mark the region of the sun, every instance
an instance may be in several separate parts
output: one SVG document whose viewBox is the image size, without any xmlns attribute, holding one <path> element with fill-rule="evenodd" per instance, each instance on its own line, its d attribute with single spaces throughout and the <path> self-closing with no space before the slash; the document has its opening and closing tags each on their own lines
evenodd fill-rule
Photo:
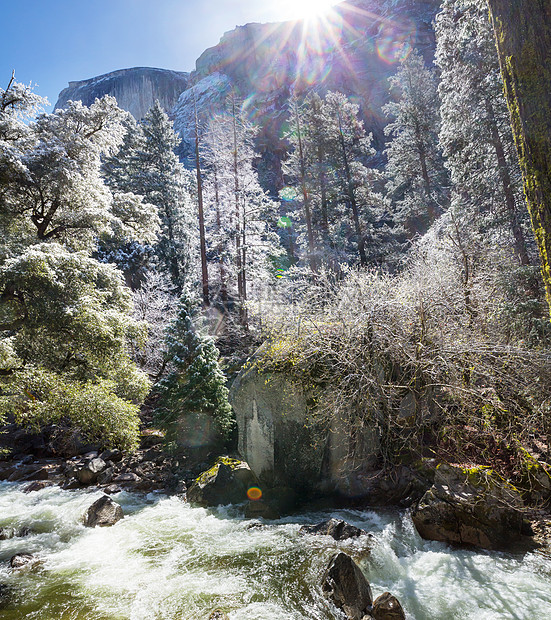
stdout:
<svg viewBox="0 0 551 620">
<path fill-rule="evenodd" d="M 287 10 L 291 13 L 294 19 L 310 19 L 322 16 L 328 13 L 339 0 L 286 0 Z"/>
</svg>

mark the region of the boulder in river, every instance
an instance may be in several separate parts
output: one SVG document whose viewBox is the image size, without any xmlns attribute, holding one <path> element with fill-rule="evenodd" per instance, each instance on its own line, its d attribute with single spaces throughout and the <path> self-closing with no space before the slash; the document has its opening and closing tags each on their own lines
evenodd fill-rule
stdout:
<svg viewBox="0 0 551 620">
<path fill-rule="evenodd" d="M 372 617 L 376 620 L 405 620 L 406 618 L 404 611 L 399 601 L 393 595 L 388 592 L 385 592 L 374 601 L 371 613 Z"/>
<path fill-rule="evenodd" d="M 10 567 L 15 569 L 19 569 L 30 566 L 37 563 L 37 559 L 31 554 L 26 554 L 17 554 L 11 557 L 10 562 Z"/>
<path fill-rule="evenodd" d="M 84 464 L 75 471 L 75 476 L 82 485 L 88 485 L 96 482 L 99 473 L 103 471 L 106 467 L 106 462 L 102 459 L 98 457 L 86 461 Z"/>
<path fill-rule="evenodd" d="M 109 497 L 104 495 L 90 506 L 84 516 L 84 525 L 87 527 L 94 527 L 98 526 L 102 527 L 114 525 L 117 522 L 124 517 L 123 511 L 120 505 L 115 502 Z"/>
<path fill-rule="evenodd" d="M 338 541 L 346 540 L 347 539 L 369 534 L 366 531 L 356 527 L 342 520 L 332 518 L 315 525 L 307 525 L 300 528 L 300 533 L 320 535 L 328 535 Z"/>
<path fill-rule="evenodd" d="M 229 620 L 229 618 L 227 614 L 223 611 L 219 609 L 215 609 L 209 616 L 209 620 Z"/>
<path fill-rule="evenodd" d="M 219 457 L 214 466 L 201 474 L 190 488 L 187 495 L 189 501 L 204 506 L 211 506 L 242 503 L 246 501 L 248 489 L 259 484 L 256 476 L 246 462 L 227 457 Z"/>
<path fill-rule="evenodd" d="M 322 588 L 327 597 L 345 614 L 348 620 L 362 620 L 365 616 L 369 617 L 372 604 L 372 595 L 369 583 L 356 563 L 347 554 L 340 552 L 332 557 L 322 579 Z"/>
<path fill-rule="evenodd" d="M 425 539 L 441 541 L 453 544 L 469 545 L 487 549 L 504 549 L 513 543 L 521 540 L 525 530 L 522 511 L 523 505 L 519 492 L 487 467 L 479 467 L 468 469 L 441 464 L 437 469 L 433 486 L 426 492 L 412 512 L 413 521 L 420 535 Z"/>
</svg>

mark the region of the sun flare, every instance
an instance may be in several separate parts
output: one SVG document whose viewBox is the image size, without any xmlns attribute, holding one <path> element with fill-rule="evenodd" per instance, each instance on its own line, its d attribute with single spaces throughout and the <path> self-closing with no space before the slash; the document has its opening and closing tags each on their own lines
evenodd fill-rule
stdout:
<svg viewBox="0 0 551 620">
<path fill-rule="evenodd" d="M 287 0 L 287 4 L 295 19 L 309 19 L 322 16 L 328 13 L 339 0 Z"/>
</svg>

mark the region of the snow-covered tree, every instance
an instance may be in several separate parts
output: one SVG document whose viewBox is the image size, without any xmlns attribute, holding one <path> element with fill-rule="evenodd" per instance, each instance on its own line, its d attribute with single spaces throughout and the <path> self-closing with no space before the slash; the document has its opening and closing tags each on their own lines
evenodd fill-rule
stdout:
<svg viewBox="0 0 551 620">
<path fill-rule="evenodd" d="M 101 179 L 101 156 L 115 151 L 122 136 L 121 121 L 125 113 L 118 108 L 114 98 L 107 96 L 87 107 L 78 102 L 69 102 L 68 107 L 51 114 L 42 115 L 29 127 L 22 140 L 7 145 L 0 156 L 0 176 L 2 183 L 0 206 L 7 225 L 25 235 L 25 243 L 58 240 L 72 248 L 89 250 L 95 247 L 98 235 L 109 234 L 130 239 L 154 240 L 158 227 L 155 210 L 133 194 L 112 194 Z"/>
<path fill-rule="evenodd" d="M 376 227 L 382 223 L 384 204 L 376 186 L 381 184 L 380 174 L 366 165 L 369 158 L 375 154 L 371 146 L 372 135 L 367 135 L 359 116 L 359 108 L 339 92 L 329 92 L 323 100 L 316 94 L 309 95 L 302 104 L 291 103 L 289 140 L 293 149 L 283 168 L 289 184 L 294 190 L 295 202 L 298 208 L 292 215 L 299 234 L 299 245 L 307 256 L 313 256 L 314 262 L 334 265 L 358 257 L 360 264 L 366 265 L 376 259 L 378 242 Z"/>
<path fill-rule="evenodd" d="M 208 248 L 212 271 L 211 282 L 218 282 L 222 297 L 231 295 L 237 298 L 243 325 L 246 324 L 246 304 L 257 285 L 271 278 L 272 266 L 271 259 L 281 253 L 276 227 L 279 216 L 276 204 L 261 187 L 254 166 L 256 155 L 253 147 L 254 129 L 233 106 L 230 113 L 213 118 L 204 137 L 204 160 L 206 165 L 205 186 L 205 202 L 207 206 Z"/>
<path fill-rule="evenodd" d="M 521 175 L 515 150 L 494 41 L 486 5 L 476 0 L 444 0 L 441 11 L 436 20 L 437 47 L 436 62 L 441 71 L 440 96 L 442 102 L 440 140 L 453 185 L 452 204 L 456 211 L 465 213 L 465 219 L 490 242 L 498 246 L 512 245 L 520 263 L 527 266 L 531 261 L 531 251 L 526 233 L 528 226 L 523 196 Z"/>
<path fill-rule="evenodd" d="M 227 437 L 233 425 L 231 406 L 228 401 L 228 391 L 225 378 L 219 366 L 219 353 L 212 339 L 206 334 L 201 333 L 196 326 L 198 310 L 198 303 L 189 292 L 185 291 L 180 298 L 177 317 L 167 332 L 167 358 L 173 370 L 161 381 L 158 388 L 160 395 L 158 413 L 159 422 L 178 440 L 178 422 L 188 417 L 205 417 L 214 423 L 215 432 L 210 435 L 209 440 L 222 439 Z"/>
<path fill-rule="evenodd" d="M 447 201 L 448 180 L 438 139 L 440 123 L 437 81 L 433 71 L 426 66 L 422 56 L 414 49 L 401 63 L 396 75 L 390 78 L 390 89 L 397 99 L 385 105 L 382 111 L 392 120 L 385 128 L 385 134 L 391 138 L 385 151 L 387 157 L 386 174 L 388 179 L 386 191 L 395 208 L 395 219 L 404 226 L 409 236 L 425 231 L 441 212 Z"/>
<path fill-rule="evenodd" d="M 193 253 L 196 224 L 192 196 L 192 177 L 179 162 L 175 150 L 181 141 L 175 133 L 172 123 L 157 101 L 139 125 L 131 118 L 125 119 L 125 134 L 120 149 L 105 161 L 103 169 L 108 185 L 120 191 L 133 193 L 157 208 L 161 224 L 161 231 L 154 249 L 159 267 L 169 275 L 176 291 L 180 291 L 185 282 L 192 278 Z M 112 250 L 107 242 L 103 252 L 127 271 L 136 270 L 135 278 L 140 284 L 144 273 L 150 265 L 150 249 L 130 243 L 122 249 Z"/>
<path fill-rule="evenodd" d="M 140 287 L 133 292 L 134 310 L 134 318 L 138 321 L 147 325 L 147 338 L 143 341 L 133 342 L 134 358 L 142 369 L 147 372 L 149 376 L 155 380 L 161 376 L 166 366 L 167 358 L 165 333 L 167 325 L 173 321 L 177 310 L 178 300 L 171 291 L 171 284 L 165 274 L 156 270 L 149 270 L 145 274 Z"/>
<path fill-rule="evenodd" d="M 136 195 L 114 192 L 104 184 L 101 175 L 101 157 L 115 151 L 121 139 L 123 111 L 118 108 L 113 98 L 106 97 L 87 107 L 71 101 L 65 110 L 40 115 L 34 122 L 30 118 L 38 102 L 29 90 L 12 81 L 7 91 L 0 91 L 2 138 L 0 142 L 0 211 L 2 220 L 0 263 L 0 414 L 12 413 L 19 421 L 33 423 L 63 419 L 70 420 L 98 441 L 130 447 L 135 443 L 137 428 L 137 403 L 141 402 L 149 388 L 147 377 L 132 363 L 128 353 L 128 341 L 139 337 L 140 325 L 131 319 L 132 303 L 119 272 L 111 266 L 100 263 L 92 257 L 99 235 L 104 234 L 123 240 L 154 241 L 158 222 L 155 209 Z M 112 408 L 107 421 L 100 402 L 102 394 Z M 90 401 L 88 410 L 81 407 L 83 393 L 88 394 Z M 93 410 L 99 414 L 93 422 Z"/>
</svg>

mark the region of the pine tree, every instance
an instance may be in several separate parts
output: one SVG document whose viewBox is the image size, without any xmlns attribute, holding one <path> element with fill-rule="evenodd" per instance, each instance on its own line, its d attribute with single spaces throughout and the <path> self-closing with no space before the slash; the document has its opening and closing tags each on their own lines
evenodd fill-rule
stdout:
<svg viewBox="0 0 551 620">
<path fill-rule="evenodd" d="M 159 267 L 168 274 L 176 291 L 180 292 L 185 283 L 191 278 L 193 249 L 196 225 L 193 202 L 191 196 L 191 176 L 181 165 L 175 152 L 180 140 L 174 131 L 172 123 L 157 101 L 139 125 L 132 119 L 127 119 L 125 136 L 120 151 L 104 163 L 104 171 L 108 184 L 120 191 L 142 196 L 147 202 L 157 207 L 161 223 L 161 233 L 154 250 Z M 147 258 L 149 248 L 137 248 L 134 244 L 125 248 L 128 257 L 119 251 L 117 263 L 126 259 L 131 267 L 139 263 L 136 259 Z M 151 266 L 143 265 L 142 270 Z"/>
<path fill-rule="evenodd" d="M 208 416 L 214 423 L 219 437 L 223 439 L 227 437 L 233 425 L 231 407 L 228 401 L 228 391 L 225 385 L 226 381 L 219 364 L 219 352 L 211 338 L 199 332 L 196 327 L 198 305 L 189 292 L 185 291 L 180 298 L 177 318 L 167 331 L 167 358 L 173 369 L 170 373 L 159 385 L 160 400 L 158 412 L 159 420 L 173 435 L 177 433 L 177 421 L 186 415 L 201 416 Z"/>
<path fill-rule="evenodd" d="M 309 95 L 301 105 L 292 103 L 289 121 L 289 139 L 292 149 L 284 168 L 287 180 L 293 189 L 297 208 L 292 214 L 298 233 L 299 246 L 305 256 L 313 256 L 315 264 L 327 263 L 337 270 L 339 264 L 359 257 L 360 264 L 365 265 L 380 258 L 377 227 L 382 225 L 384 205 L 382 197 L 374 188 L 381 183 L 380 173 L 365 164 L 376 153 L 371 147 L 372 136 L 366 134 L 362 121 L 358 118 L 359 108 L 339 92 L 329 92 L 323 100 L 316 94 Z"/>
<path fill-rule="evenodd" d="M 442 120 L 440 139 L 453 185 L 452 201 L 455 209 L 466 211 L 465 219 L 478 227 L 478 232 L 495 245 L 512 245 L 521 265 L 531 264 L 530 251 L 526 233 L 528 224 L 523 205 L 522 182 L 514 146 L 493 37 L 484 5 L 477 0 L 445 0 L 436 21 L 437 44 L 436 61 L 441 70 L 440 94 L 442 102 L 441 112 Z"/>
<path fill-rule="evenodd" d="M 208 253 L 212 271 L 211 282 L 217 282 L 224 297 L 230 295 L 237 299 L 241 325 L 247 326 L 247 302 L 257 289 L 270 278 L 273 271 L 271 259 L 281 253 L 278 236 L 274 229 L 278 218 L 277 205 L 261 187 L 254 166 L 256 155 L 253 145 L 255 130 L 237 110 L 237 105 L 232 105 L 228 114 L 216 116 L 211 120 L 203 141 L 204 145 L 205 179 L 204 190 L 208 231 Z"/>
<path fill-rule="evenodd" d="M 426 67 L 422 56 L 414 49 L 402 62 L 395 76 L 390 78 L 390 89 L 398 99 L 383 106 L 385 115 L 393 119 L 385 128 L 385 134 L 391 138 L 385 151 L 388 160 L 385 171 L 388 179 L 386 190 L 397 211 L 396 220 L 405 226 L 409 236 L 425 231 L 441 212 L 447 201 L 446 189 L 449 184 L 438 140 L 440 123 L 437 81 L 433 71 Z"/>
</svg>

